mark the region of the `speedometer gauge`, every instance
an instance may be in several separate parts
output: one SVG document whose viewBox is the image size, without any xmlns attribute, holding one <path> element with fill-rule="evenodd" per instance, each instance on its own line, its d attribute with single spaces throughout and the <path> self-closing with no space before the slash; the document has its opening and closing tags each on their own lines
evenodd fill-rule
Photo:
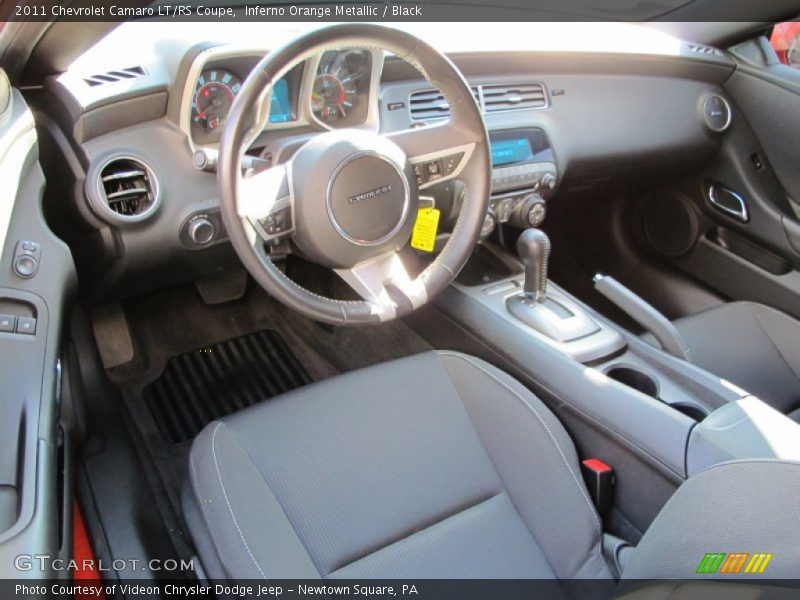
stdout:
<svg viewBox="0 0 800 600">
<path fill-rule="evenodd" d="M 234 99 L 241 87 L 241 80 L 231 72 L 220 69 L 211 69 L 203 72 L 197 81 L 192 106 L 192 119 L 195 124 L 205 131 L 213 131 L 223 125 L 227 117 Z"/>
<path fill-rule="evenodd" d="M 358 92 L 357 84 L 352 75 L 343 68 L 339 68 L 335 73 L 324 73 L 318 74 L 314 81 L 311 102 L 314 113 L 323 121 L 332 121 L 345 117 L 355 104 Z"/>
</svg>

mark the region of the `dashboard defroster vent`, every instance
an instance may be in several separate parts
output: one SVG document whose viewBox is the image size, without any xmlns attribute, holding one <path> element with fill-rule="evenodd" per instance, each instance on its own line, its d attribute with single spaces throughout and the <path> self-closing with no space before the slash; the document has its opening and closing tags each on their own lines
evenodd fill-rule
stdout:
<svg viewBox="0 0 800 600">
<path fill-rule="evenodd" d="M 548 104 L 548 97 L 546 87 L 541 82 L 528 82 L 524 83 L 498 84 L 470 86 L 482 113 L 539 108 L 546 108 Z M 435 88 L 411 92 L 409 99 L 409 108 L 410 116 L 413 121 L 421 121 L 448 118 L 451 108 L 441 92 Z"/>
<path fill-rule="evenodd" d="M 144 67 L 140 66 L 135 66 L 122 69 L 114 70 L 103 73 L 95 74 L 84 78 L 84 82 L 91 87 L 95 87 L 109 83 L 115 83 L 120 81 L 137 79 L 143 77 L 146 73 Z"/>
<path fill-rule="evenodd" d="M 688 44 L 688 49 L 693 53 L 703 55 L 718 56 L 722 56 L 722 53 L 717 49 L 713 47 L 696 44 Z"/>
<path fill-rule="evenodd" d="M 157 182 L 150 168 L 142 162 L 136 159 L 125 157 L 119 157 L 108 161 L 99 173 L 99 190 L 108 210 L 126 220 L 138 220 L 148 215 L 155 207 L 158 196 L 158 187 Z"/>
</svg>

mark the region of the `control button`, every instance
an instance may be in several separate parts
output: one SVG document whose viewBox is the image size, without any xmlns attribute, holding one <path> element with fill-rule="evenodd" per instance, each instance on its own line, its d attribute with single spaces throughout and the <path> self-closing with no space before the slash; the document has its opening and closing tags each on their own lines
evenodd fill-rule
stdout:
<svg viewBox="0 0 800 600">
<path fill-rule="evenodd" d="M 417 180 L 417 184 L 421 184 L 425 181 L 423 181 L 422 172 L 420 165 L 421 164 L 417 164 L 413 165 L 413 170 Z"/>
<path fill-rule="evenodd" d="M 547 173 L 542 176 L 541 181 L 541 187 L 546 190 L 551 191 L 555 190 L 557 183 L 556 177 L 551 173 Z"/>
<path fill-rule="evenodd" d="M 38 261 L 32 255 L 23 254 L 16 257 L 13 264 L 14 271 L 19 277 L 27 279 L 33 277 L 38 270 Z"/>
<path fill-rule="evenodd" d="M 540 195 L 535 193 L 531 194 L 526 192 L 514 198 L 515 205 L 509 219 L 511 224 L 522 229 L 526 229 L 532 227 L 538 227 L 543 221 L 546 215 L 546 206 L 545 201 Z"/>
<path fill-rule="evenodd" d="M 480 234 L 481 238 L 485 238 L 489 236 L 493 231 L 496 225 L 496 220 L 494 214 L 490 211 L 486 214 L 484 222 L 482 226 Z"/>
<path fill-rule="evenodd" d="M 512 199 L 508 198 L 503 200 L 499 203 L 497 211 L 497 215 L 498 221 L 502 223 L 506 223 L 509 219 L 512 211 L 514 207 L 514 203 Z"/>
<path fill-rule="evenodd" d="M 546 210 L 545 206 L 543 202 L 537 202 L 531 206 L 528 212 L 527 219 L 530 227 L 538 227 L 543 222 L 546 215 Z"/>
<path fill-rule="evenodd" d="M 16 318 L 14 315 L 10 315 L 0 314 L 0 332 L 8 332 L 13 333 L 15 329 L 16 322 Z"/>
<path fill-rule="evenodd" d="M 426 182 L 434 181 L 442 178 L 443 165 L 441 160 L 433 160 L 425 163 L 425 173 L 424 177 Z"/>
<path fill-rule="evenodd" d="M 270 213 L 259 221 L 259 222 L 265 233 L 271 236 L 277 236 L 292 230 L 291 207 L 288 205 L 277 209 Z"/>
<path fill-rule="evenodd" d="M 36 318 L 28 317 L 18 317 L 15 331 L 19 334 L 30 335 L 34 335 L 36 332 L 37 321 Z"/>
<path fill-rule="evenodd" d="M 209 172 L 216 172 L 218 161 L 218 153 L 216 150 L 208 149 L 197 149 L 193 155 L 193 166 L 199 170 Z"/>
<path fill-rule="evenodd" d="M 212 222 L 206 218 L 201 217 L 191 221 L 188 227 L 188 235 L 193 242 L 199 245 L 204 245 L 210 243 L 214 238 L 216 231 Z"/>
<path fill-rule="evenodd" d="M 42 251 L 41 244 L 33 241 L 25 240 L 21 240 L 16 243 L 14 253 L 12 260 L 12 271 L 19 277 L 25 279 L 31 278 L 35 276 L 38 270 Z"/>
<path fill-rule="evenodd" d="M 453 173 L 458 167 L 465 153 L 461 152 L 459 153 L 447 156 L 443 161 L 443 173 L 446 175 Z"/>
</svg>

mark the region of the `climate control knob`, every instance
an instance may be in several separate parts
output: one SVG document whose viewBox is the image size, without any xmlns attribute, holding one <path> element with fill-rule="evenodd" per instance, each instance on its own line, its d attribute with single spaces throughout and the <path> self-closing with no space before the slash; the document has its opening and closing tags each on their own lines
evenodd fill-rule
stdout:
<svg viewBox="0 0 800 600">
<path fill-rule="evenodd" d="M 522 229 L 533 228 L 538 228 L 544 220 L 546 215 L 546 204 L 544 198 L 538 194 L 530 194 L 517 204 L 509 222 L 513 225 Z"/>
<path fill-rule="evenodd" d="M 216 231 L 214 224 L 208 219 L 204 217 L 200 217 L 191 221 L 188 226 L 187 234 L 193 243 L 200 245 L 204 245 L 210 243 L 214 238 Z"/>
</svg>

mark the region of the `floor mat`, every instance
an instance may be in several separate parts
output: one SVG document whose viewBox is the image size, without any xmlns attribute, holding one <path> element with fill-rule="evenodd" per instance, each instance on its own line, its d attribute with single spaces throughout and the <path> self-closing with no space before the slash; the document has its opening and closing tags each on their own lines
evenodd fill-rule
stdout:
<svg viewBox="0 0 800 600">
<path fill-rule="evenodd" d="M 280 334 L 273 330 L 262 330 L 208 346 L 169 359 L 164 371 L 158 379 L 144 389 L 143 396 L 162 436 L 171 443 L 180 443 L 191 439 L 200 432 L 207 423 L 277 395 L 309 383 L 313 380 Z"/>
</svg>

